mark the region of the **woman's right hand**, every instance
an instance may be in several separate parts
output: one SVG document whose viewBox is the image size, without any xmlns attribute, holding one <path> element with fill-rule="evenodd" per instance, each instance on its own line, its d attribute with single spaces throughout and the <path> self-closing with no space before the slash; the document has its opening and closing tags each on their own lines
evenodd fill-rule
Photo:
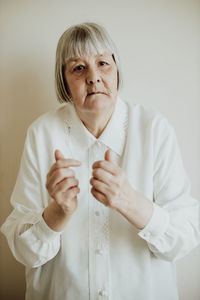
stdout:
<svg viewBox="0 0 200 300">
<path fill-rule="evenodd" d="M 50 196 L 53 198 L 57 205 L 61 210 L 65 214 L 70 215 L 76 210 L 78 206 L 77 195 L 80 191 L 79 186 L 78 188 L 79 182 L 75 177 L 75 173 L 70 167 L 80 166 L 81 162 L 77 160 L 73 159 L 65 159 L 62 153 L 58 150 L 55 150 L 55 156 L 56 162 L 52 166 L 47 175 L 46 187 Z"/>
</svg>

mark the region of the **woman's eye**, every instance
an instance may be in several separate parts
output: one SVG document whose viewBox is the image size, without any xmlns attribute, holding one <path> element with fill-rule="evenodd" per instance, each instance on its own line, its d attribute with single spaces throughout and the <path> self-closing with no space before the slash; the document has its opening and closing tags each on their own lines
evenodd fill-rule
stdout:
<svg viewBox="0 0 200 300">
<path fill-rule="evenodd" d="M 81 71 L 85 69 L 85 66 L 81 65 L 79 65 L 75 67 L 74 70 L 75 71 Z"/>
<path fill-rule="evenodd" d="M 107 62 L 103 61 L 101 61 L 98 63 L 102 66 L 107 65 Z"/>
</svg>

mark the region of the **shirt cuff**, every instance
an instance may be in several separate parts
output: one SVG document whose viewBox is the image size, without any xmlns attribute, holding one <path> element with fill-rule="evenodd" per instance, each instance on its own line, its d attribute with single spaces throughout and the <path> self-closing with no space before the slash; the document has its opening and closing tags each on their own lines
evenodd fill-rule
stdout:
<svg viewBox="0 0 200 300">
<path fill-rule="evenodd" d="M 37 216 L 37 221 L 35 224 L 31 224 L 30 228 L 23 232 L 20 236 L 21 239 L 28 239 L 33 243 L 37 242 L 39 240 L 45 242 L 50 242 L 56 239 L 60 238 L 60 236 L 62 232 L 57 232 L 53 230 L 47 225 L 42 216 L 42 214 L 39 216 Z"/>
<path fill-rule="evenodd" d="M 34 229 L 35 235 L 37 238 L 46 242 L 50 241 L 59 237 L 61 237 L 60 236 L 62 232 L 58 232 L 51 229 L 46 223 L 44 219 L 41 214 L 40 221 L 34 225 Z"/>
<path fill-rule="evenodd" d="M 139 236 L 147 241 L 150 241 L 152 237 L 153 238 L 157 238 L 164 234 L 169 224 L 169 214 L 166 210 L 154 203 L 153 213 L 151 218 L 150 220 L 144 228 L 138 234 Z"/>
</svg>

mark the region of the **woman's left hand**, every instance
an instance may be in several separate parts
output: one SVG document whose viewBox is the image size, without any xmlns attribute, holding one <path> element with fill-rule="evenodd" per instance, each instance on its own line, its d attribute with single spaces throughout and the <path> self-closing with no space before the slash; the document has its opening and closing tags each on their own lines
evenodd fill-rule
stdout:
<svg viewBox="0 0 200 300">
<path fill-rule="evenodd" d="M 146 226 L 150 219 L 153 213 L 153 203 L 143 195 L 134 190 L 129 183 L 125 173 L 116 163 L 111 157 L 110 149 L 105 152 L 105 160 L 97 161 L 93 164 L 93 176 L 90 181 L 92 187 L 91 192 L 94 197 L 99 201 L 105 205 L 115 209 L 120 213 L 131 223 L 136 227 L 141 230 Z"/>
<path fill-rule="evenodd" d="M 117 164 L 111 157 L 111 151 L 107 150 L 105 153 L 105 160 L 100 161 L 96 161 L 93 165 L 93 176 L 90 181 L 92 186 L 91 191 L 92 195 L 99 201 L 105 205 L 120 211 L 126 212 L 128 205 L 129 201 L 134 201 L 135 191 L 130 185 L 127 178 L 125 173 Z"/>
</svg>

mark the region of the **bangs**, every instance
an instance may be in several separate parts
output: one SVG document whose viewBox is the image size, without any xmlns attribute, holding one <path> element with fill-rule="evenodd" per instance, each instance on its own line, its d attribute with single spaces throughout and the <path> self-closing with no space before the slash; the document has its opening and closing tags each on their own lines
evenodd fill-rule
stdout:
<svg viewBox="0 0 200 300">
<path fill-rule="evenodd" d="M 67 44 L 66 50 L 65 53 L 64 63 L 65 63 L 70 59 L 77 56 L 81 56 L 91 54 L 96 55 L 104 53 L 105 51 L 109 51 L 113 54 L 114 53 L 114 49 L 110 46 L 110 44 L 105 36 L 104 37 L 98 32 L 92 32 L 84 29 L 84 30 L 79 28 L 79 30 L 73 32 L 71 36 L 70 40 Z"/>
</svg>

